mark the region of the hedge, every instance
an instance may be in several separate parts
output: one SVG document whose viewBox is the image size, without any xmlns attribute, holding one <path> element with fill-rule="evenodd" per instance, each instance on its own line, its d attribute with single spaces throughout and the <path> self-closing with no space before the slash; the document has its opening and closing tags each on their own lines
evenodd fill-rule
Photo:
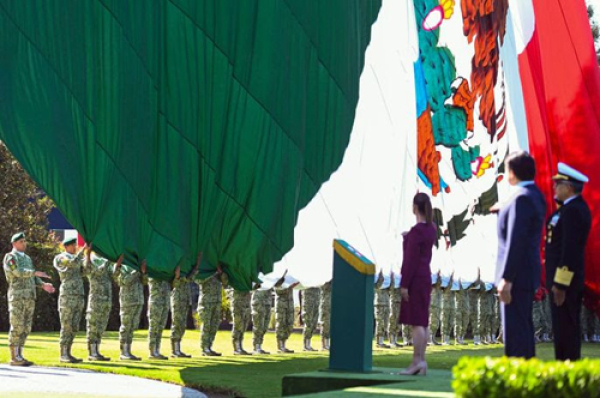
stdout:
<svg viewBox="0 0 600 398">
<path fill-rule="evenodd" d="M 594 360 L 586 359 L 574 362 L 563 362 L 553 361 L 545 362 L 535 359 L 527 360 L 514 358 L 462 357 L 453 369 L 453 380 L 452 385 L 457 397 L 505 397 L 509 398 L 518 397 L 536 398 L 565 397 L 581 398 L 590 397 L 600 397 L 600 360 Z"/>
</svg>

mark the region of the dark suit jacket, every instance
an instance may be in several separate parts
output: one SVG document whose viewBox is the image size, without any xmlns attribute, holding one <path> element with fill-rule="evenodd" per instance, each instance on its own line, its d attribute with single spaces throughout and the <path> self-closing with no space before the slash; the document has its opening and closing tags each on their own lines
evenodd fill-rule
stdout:
<svg viewBox="0 0 600 398">
<path fill-rule="evenodd" d="M 570 286 L 556 285 L 577 292 L 583 290 L 584 284 L 584 266 L 585 248 L 591 226 L 591 214 L 588 206 L 582 197 L 577 196 L 551 215 L 547 223 L 547 230 L 545 256 L 546 260 L 546 283 L 549 289 L 555 284 L 554 279 L 557 268 L 567 266 L 574 275 Z"/>
<path fill-rule="evenodd" d="M 513 289 L 534 291 L 539 287 L 541 276 L 541 268 L 540 249 L 542 232 L 544 224 L 546 208 L 546 202 L 540 190 L 533 184 L 525 187 L 519 187 L 509 204 L 500 211 L 498 222 L 498 237 L 499 245 L 497 263 L 497 271 L 502 271 L 501 277 L 513 283 Z"/>
</svg>

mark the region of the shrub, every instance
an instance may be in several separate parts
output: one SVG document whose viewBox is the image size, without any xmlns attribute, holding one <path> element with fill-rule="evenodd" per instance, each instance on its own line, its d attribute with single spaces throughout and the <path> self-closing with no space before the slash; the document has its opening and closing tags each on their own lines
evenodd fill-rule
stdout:
<svg viewBox="0 0 600 398">
<path fill-rule="evenodd" d="M 585 359 L 577 362 L 543 362 L 536 359 L 527 360 L 514 358 L 481 358 L 463 357 L 453 369 L 453 380 L 452 385 L 457 397 L 525 397 L 529 398 L 542 397 L 546 398 L 555 397 L 571 397 L 575 398 L 600 397 L 600 360 Z"/>
</svg>

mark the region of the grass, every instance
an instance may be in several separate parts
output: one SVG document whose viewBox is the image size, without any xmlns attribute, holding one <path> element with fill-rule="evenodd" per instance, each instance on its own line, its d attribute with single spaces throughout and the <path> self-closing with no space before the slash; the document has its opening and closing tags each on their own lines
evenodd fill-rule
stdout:
<svg viewBox="0 0 600 398">
<path fill-rule="evenodd" d="M 194 356 L 189 359 L 149 360 L 145 330 L 140 330 L 135 335 L 132 352 L 144 359 L 140 362 L 118 361 L 119 351 L 118 332 L 108 332 L 102 346 L 102 353 L 112 358 L 112 362 L 86 362 L 75 365 L 61 364 L 59 360 L 58 333 L 35 333 L 30 336 L 24 351 L 27 358 L 42 366 L 70 367 L 149 378 L 194 388 L 214 396 L 275 397 L 280 396 L 282 377 L 287 374 L 309 372 L 328 368 L 328 355 L 322 352 L 302 353 L 302 338 L 300 334 L 293 334 L 287 347 L 296 350 L 295 354 L 281 355 L 275 353 L 276 341 L 273 333 L 268 333 L 263 347 L 273 354 L 269 356 L 253 356 L 247 357 L 233 356 L 229 332 L 219 332 L 213 349 L 223 353 L 222 357 L 201 357 L 198 331 L 187 331 L 182 347 L 185 352 Z M 451 369 L 461 356 L 502 356 L 503 346 L 469 346 L 428 347 L 428 361 L 430 369 Z M 373 366 L 389 368 L 403 368 L 410 362 L 412 347 L 391 350 L 374 349 Z M 73 355 L 87 359 L 87 351 L 84 333 L 80 333 L 73 347 Z M 548 360 L 553 359 L 553 348 L 551 344 L 537 345 L 538 358 Z M 0 335 L 0 362 L 5 363 L 9 361 L 6 333 Z M 600 358 L 600 345 L 584 344 L 583 355 L 587 357 Z M 170 354 L 170 342 L 166 331 L 162 349 L 163 354 Z M 245 335 L 245 349 L 249 349 L 251 345 L 251 332 Z M 318 338 L 313 338 L 315 346 L 319 345 Z"/>
</svg>

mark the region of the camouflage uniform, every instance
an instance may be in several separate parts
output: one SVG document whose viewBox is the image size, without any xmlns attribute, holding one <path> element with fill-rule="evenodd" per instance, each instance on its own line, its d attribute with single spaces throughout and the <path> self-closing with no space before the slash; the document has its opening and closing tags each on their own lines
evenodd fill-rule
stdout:
<svg viewBox="0 0 600 398">
<path fill-rule="evenodd" d="M 491 321 L 492 327 L 492 342 L 497 343 L 496 336 L 502 336 L 501 320 L 500 307 L 500 303 L 496 288 L 495 287 L 488 292 L 492 297 L 492 323 Z"/>
<path fill-rule="evenodd" d="M 139 326 L 140 318 L 144 302 L 144 296 L 143 287 L 147 282 L 147 276 L 130 266 L 126 265 L 122 265 L 120 269 L 115 272 L 114 276 L 120 288 L 119 296 L 121 325 L 119 329 L 120 344 L 130 349 L 133 339 L 134 332 Z"/>
<path fill-rule="evenodd" d="M 192 277 L 181 277 L 178 279 L 174 279 L 172 286 L 170 301 L 171 301 L 171 311 L 172 315 L 171 332 L 170 338 L 172 342 L 181 342 L 182 339 L 186 331 L 188 312 L 192 304 L 191 297 L 191 285 Z"/>
<path fill-rule="evenodd" d="M 489 283 L 481 283 L 481 289 L 479 290 L 480 302 L 480 332 L 483 339 L 482 341 L 485 345 L 491 343 L 492 327 L 492 316 L 494 301 L 494 296 L 489 293 L 493 286 Z"/>
<path fill-rule="evenodd" d="M 33 275 L 36 271 L 30 257 L 24 253 L 13 250 L 4 256 L 3 266 L 8 285 L 8 293 L 7 291 L 10 328 L 8 339 L 11 350 L 18 350 L 17 357 L 23 360 L 22 356 L 22 350 L 28 336 L 31 331 L 35 306 L 36 294 L 36 286 L 42 286 L 44 282 L 39 278 Z"/>
<path fill-rule="evenodd" d="M 83 250 L 76 255 L 64 252 L 56 256 L 53 262 L 54 268 L 58 271 L 61 281 L 58 308 L 60 317 L 61 327 L 60 334 L 61 358 L 62 362 L 70 357 L 71 361 L 76 359 L 71 356 L 70 351 L 76 334 L 79 330 L 85 304 L 85 296 L 82 273 L 83 259 Z"/>
<path fill-rule="evenodd" d="M 455 322 L 455 339 L 457 344 L 462 344 L 469 322 L 469 313 L 470 309 L 469 306 L 468 291 L 464 289 L 460 285 L 459 289 L 454 292 L 454 300 Z"/>
<path fill-rule="evenodd" d="M 268 329 L 271 317 L 272 297 L 273 292 L 272 288 L 267 290 L 255 290 L 252 295 L 251 304 L 253 331 L 253 343 L 254 347 L 263 345 L 264 336 Z"/>
<path fill-rule="evenodd" d="M 389 333 L 390 303 L 390 299 L 389 288 L 381 288 L 383 281 L 381 277 L 375 285 L 375 293 L 374 306 L 375 304 L 376 337 L 378 345 L 382 345 L 385 338 Z"/>
<path fill-rule="evenodd" d="M 233 320 L 232 331 L 232 342 L 234 346 L 234 350 L 238 353 L 243 353 L 247 354 L 247 352 L 243 350 L 243 342 L 244 334 L 248 327 L 251 320 L 251 299 L 252 293 L 249 291 L 242 291 L 231 289 L 228 293 L 232 307 L 232 316 Z"/>
<path fill-rule="evenodd" d="M 432 285 L 432 290 L 430 306 L 430 316 L 429 320 L 430 326 L 430 342 L 433 344 L 438 331 L 441 327 L 441 316 L 442 296 L 442 292 L 439 281 Z"/>
<path fill-rule="evenodd" d="M 201 347 L 203 351 L 210 351 L 218 330 L 221 321 L 222 305 L 222 284 L 217 273 L 203 280 L 196 281 L 200 288 L 200 294 L 198 304 L 198 309 L 199 319 L 202 324 L 201 335 Z"/>
<path fill-rule="evenodd" d="M 321 338 L 328 343 L 330 336 L 330 326 L 331 304 L 331 281 L 330 281 L 321 286 L 320 291 L 319 319 L 319 324 L 321 327 Z"/>
<path fill-rule="evenodd" d="M 400 292 L 400 286 L 396 287 L 393 282 L 391 283 L 390 290 L 390 306 L 389 329 L 389 335 L 390 343 L 395 345 L 398 339 L 400 333 L 399 320 L 399 316 L 401 308 L 402 298 Z"/>
<path fill-rule="evenodd" d="M 454 294 L 455 293 L 450 286 L 448 286 L 443 289 L 442 293 L 441 310 L 441 333 L 444 344 L 449 344 L 450 334 L 453 328 L 455 319 Z"/>
<path fill-rule="evenodd" d="M 88 278 L 89 282 L 89 288 L 88 303 L 86 312 L 87 338 L 90 354 L 90 360 L 99 359 L 104 360 L 108 359 L 99 354 L 99 346 L 101 342 L 103 334 L 106 330 L 112 305 L 112 281 L 111 277 L 114 270 L 114 265 L 107 260 L 93 255 L 90 260 L 86 259 L 84 263 L 83 272 Z"/>
<path fill-rule="evenodd" d="M 313 288 L 309 288 L 303 291 L 303 297 L 302 316 L 304 324 L 303 338 L 309 340 L 312 338 L 313 334 L 317 327 L 319 311 L 320 293 L 319 288 L 315 287 Z"/>
<path fill-rule="evenodd" d="M 275 288 L 276 296 L 275 306 L 276 316 L 276 332 L 277 340 L 286 342 L 293 330 L 294 324 L 294 311 L 293 288 Z"/>
<path fill-rule="evenodd" d="M 480 298 L 481 284 L 477 283 L 472 285 L 470 289 L 466 291 L 468 294 L 469 308 L 470 310 L 468 314 L 469 317 L 469 321 L 474 339 L 475 344 L 481 344 L 481 305 Z"/>
<path fill-rule="evenodd" d="M 149 323 L 148 336 L 148 340 L 150 356 L 161 359 L 166 359 L 160 353 L 160 349 L 163 331 L 166 326 L 170 307 L 171 284 L 167 281 L 163 281 L 153 278 L 148 278 L 149 290 L 149 297 L 147 315 Z"/>
</svg>

